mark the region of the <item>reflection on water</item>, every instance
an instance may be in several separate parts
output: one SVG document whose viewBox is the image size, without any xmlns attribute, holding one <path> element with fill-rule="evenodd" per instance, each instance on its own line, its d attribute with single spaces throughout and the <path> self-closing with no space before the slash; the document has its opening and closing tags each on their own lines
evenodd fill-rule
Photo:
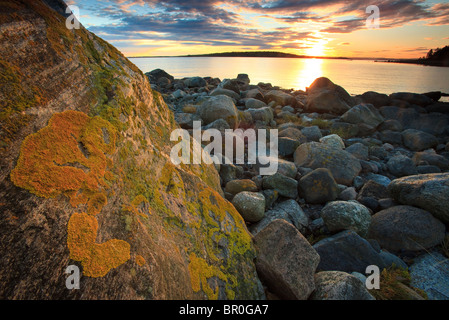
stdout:
<svg viewBox="0 0 449 320">
<path fill-rule="evenodd" d="M 323 76 L 323 72 L 322 68 L 323 60 L 321 59 L 302 59 L 303 63 L 302 62 L 302 67 L 298 71 L 297 81 L 295 84 L 294 88 L 305 88 L 309 86 L 316 79 Z"/>
<path fill-rule="evenodd" d="M 305 90 L 315 79 L 322 76 L 327 77 L 337 84 L 342 86 L 351 94 L 361 94 L 367 91 L 374 91 L 387 94 L 404 91 L 420 93 L 432 91 L 440 91 L 449 93 L 449 68 L 439 67 L 432 67 L 408 64 L 380 63 L 364 60 L 299 59 L 277 58 L 232 58 L 204 57 L 184 58 L 179 57 L 175 58 L 135 58 L 131 59 L 144 73 L 159 68 L 164 70 L 178 79 L 186 77 L 199 76 L 203 77 L 234 78 L 241 73 L 245 73 L 249 75 L 252 84 L 263 82 L 289 89 Z"/>
</svg>

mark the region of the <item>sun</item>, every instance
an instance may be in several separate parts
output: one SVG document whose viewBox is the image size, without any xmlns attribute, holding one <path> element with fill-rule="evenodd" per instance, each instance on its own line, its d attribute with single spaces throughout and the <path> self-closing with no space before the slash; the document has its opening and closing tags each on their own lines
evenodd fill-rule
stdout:
<svg viewBox="0 0 449 320">
<path fill-rule="evenodd" d="M 306 55 L 309 56 L 320 57 L 325 56 L 325 48 L 324 43 L 320 42 L 316 42 L 318 43 L 315 43 L 309 48 L 305 50 Z"/>
</svg>

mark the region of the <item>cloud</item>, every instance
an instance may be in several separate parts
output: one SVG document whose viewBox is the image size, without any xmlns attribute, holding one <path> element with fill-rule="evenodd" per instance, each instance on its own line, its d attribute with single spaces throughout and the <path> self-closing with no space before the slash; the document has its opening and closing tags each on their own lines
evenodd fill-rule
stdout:
<svg viewBox="0 0 449 320">
<path fill-rule="evenodd" d="M 113 0 L 105 1 L 83 0 L 88 3 L 85 7 L 98 14 L 99 17 L 106 17 L 112 23 L 92 26 L 88 29 L 111 41 L 117 41 L 121 39 L 136 40 L 175 41 L 179 43 L 198 44 L 213 46 L 232 46 L 242 48 L 265 49 L 281 48 L 301 50 L 310 46 L 312 41 L 324 37 L 328 34 L 347 34 L 366 28 L 366 20 L 370 14 L 365 9 L 374 2 L 370 0 L 306 0 L 302 1 L 294 0 L 174 0 Z M 423 0 L 399 0 L 393 1 L 379 0 L 375 3 L 380 8 L 381 29 L 398 27 L 417 21 L 423 21 L 428 25 L 449 25 L 449 3 L 430 4 Z M 269 18 L 268 22 L 260 20 L 262 18 Z"/>
</svg>

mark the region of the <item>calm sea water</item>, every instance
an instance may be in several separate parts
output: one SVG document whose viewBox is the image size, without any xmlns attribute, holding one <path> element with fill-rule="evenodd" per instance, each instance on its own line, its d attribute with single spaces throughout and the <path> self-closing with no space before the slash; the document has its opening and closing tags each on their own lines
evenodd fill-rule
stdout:
<svg viewBox="0 0 449 320">
<path fill-rule="evenodd" d="M 363 60 L 292 59 L 286 58 L 233 58 L 211 57 L 174 57 L 170 58 L 132 58 L 131 61 L 145 73 L 158 68 L 162 69 L 177 78 L 197 76 L 205 77 L 234 78 L 240 73 L 245 73 L 249 75 L 252 85 L 261 82 L 267 82 L 288 89 L 292 88 L 303 90 L 312 83 L 314 79 L 322 76 L 327 77 L 337 84 L 342 86 L 351 94 L 361 94 L 367 91 L 374 91 L 387 94 L 403 91 L 421 93 L 432 91 L 440 91 L 449 93 L 449 68 L 378 62 Z"/>
</svg>

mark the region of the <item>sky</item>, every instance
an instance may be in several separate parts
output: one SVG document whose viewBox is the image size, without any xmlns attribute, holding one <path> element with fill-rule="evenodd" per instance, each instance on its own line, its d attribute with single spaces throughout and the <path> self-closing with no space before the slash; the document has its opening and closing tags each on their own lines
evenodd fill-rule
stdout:
<svg viewBox="0 0 449 320">
<path fill-rule="evenodd" d="M 68 0 L 68 4 L 79 8 L 79 21 L 92 32 L 111 43 L 129 57 L 140 56 L 176 56 L 180 55 L 243 51 L 277 51 L 301 55 L 318 56 L 362 58 L 418 58 L 426 55 L 429 50 L 449 45 L 449 1 L 417 0 L 400 0 L 396 1 L 376 0 L 233 0 L 227 1 L 211 0 Z M 378 28 L 373 28 L 376 11 L 366 9 L 374 5 L 379 9 Z"/>
</svg>

